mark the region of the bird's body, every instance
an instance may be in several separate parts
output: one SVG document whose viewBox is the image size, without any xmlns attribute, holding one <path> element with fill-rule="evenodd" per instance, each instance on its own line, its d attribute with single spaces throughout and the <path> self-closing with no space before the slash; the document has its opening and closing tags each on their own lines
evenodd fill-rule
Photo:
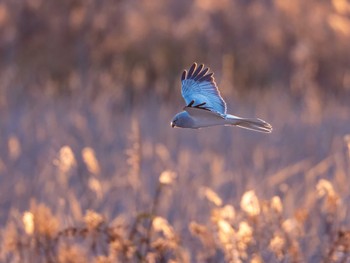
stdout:
<svg viewBox="0 0 350 263">
<path fill-rule="evenodd" d="M 186 122 L 182 122 L 178 123 L 177 127 L 186 128 L 191 128 L 195 129 L 205 127 L 220 125 L 225 125 L 225 118 L 221 115 L 210 112 L 204 112 L 204 110 L 200 109 L 193 108 L 187 107 L 187 109 L 183 111 L 176 115 L 176 119 L 182 119 Z"/>
<path fill-rule="evenodd" d="M 220 95 L 220 94 L 213 77 L 213 73 L 208 73 L 209 69 L 201 65 L 198 68 L 196 63 L 194 63 L 188 72 L 185 70 L 182 75 L 182 94 L 187 104 L 182 112 L 176 114 L 171 123 L 172 127 L 190 128 L 195 129 L 206 127 L 221 125 L 232 125 L 252 130 L 268 133 L 272 131 L 272 126 L 266 122 L 260 119 L 243 118 L 226 113 L 226 104 Z"/>
</svg>

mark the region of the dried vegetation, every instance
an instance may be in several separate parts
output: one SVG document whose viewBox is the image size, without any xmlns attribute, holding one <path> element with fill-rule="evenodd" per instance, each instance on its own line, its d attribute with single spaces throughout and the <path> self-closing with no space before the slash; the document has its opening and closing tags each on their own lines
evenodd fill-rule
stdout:
<svg viewBox="0 0 350 263">
<path fill-rule="evenodd" d="M 205 0 L 191 1 L 179 0 L 153 1 L 72 0 L 53 1 L 35 0 L 9 1 L 0 2 L 0 207 L 0 262 L 97 262 L 350 262 L 350 134 L 350 97 L 350 3 L 345 0 L 320 1 L 316 0 L 216 1 Z M 255 116 L 265 119 L 273 125 L 274 131 L 270 136 L 227 127 L 219 127 L 193 131 L 169 128 L 169 121 L 182 105 L 179 80 L 181 71 L 194 61 L 209 64 L 214 71 L 217 83 L 232 112 L 238 115 Z"/>
</svg>

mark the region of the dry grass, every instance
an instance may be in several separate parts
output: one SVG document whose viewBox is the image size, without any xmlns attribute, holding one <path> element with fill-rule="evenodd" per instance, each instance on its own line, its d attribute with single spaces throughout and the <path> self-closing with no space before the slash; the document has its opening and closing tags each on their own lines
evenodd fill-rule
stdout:
<svg viewBox="0 0 350 263">
<path fill-rule="evenodd" d="M 281 103 L 288 107 L 289 100 L 266 106 L 262 117 L 271 121 L 275 128 L 270 136 L 227 127 L 193 131 L 173 129 L 169 126 L 169 120 L 176 109 L 170 105 L 158 104 L 156 108 L 152 103 L 137 108 L 131 113 L 119 113 L 109 109 L 109 94 L 105 93 L 88 104 L 76 105 L 67 98 L 51 102 L 54 106 L 45 103 L 19 105 L 3 113 L 1 171 L 2 175 L 1 194 L 2 207 L 0 217 L 2 223 L 0 260 L 5 262 L 229 262 L 346 262 L 349 258 L 349 216 L 347 205 L 349 198 L 349 136 L 343 136 L 347 130 L 348 109 L 329 103 L 323 110 L 319 122 L 310 122 L 299 117 L 298 110 L 269 113 Z M 249 112 L 247 108 L 261 108 L 264 101 L 246 100 L 235 112 Z"/>
<path fill-rule="evenodd" d="M 340 262 L 350 262 L 350 216 L 348 208 L 350 183 L 350 108 L 349 103 L 350 71 L 348 45 L 350 40 L 349 3 L 343 0 L 311 1 L 214 1 L 149 1 L 59 1 L 26 0 L 0 2 L 0 52 L 3 58 L 0 65 L 0 262 Z M 228 127 L 216 127 L 199 130 L 172 129 L 168 123 L 182 105 L 179 79 L 181 70 L 194 61 L 209 63 L 216 73 L 216 79 L 232 114 L 261 117 L 273 125 L 274 131 L 269 135 Z"/>
</svg>

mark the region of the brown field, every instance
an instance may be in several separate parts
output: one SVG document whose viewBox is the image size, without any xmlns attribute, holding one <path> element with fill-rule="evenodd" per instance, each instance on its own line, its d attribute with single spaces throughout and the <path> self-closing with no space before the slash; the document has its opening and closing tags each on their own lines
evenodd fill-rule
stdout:
<svg viewBox="0 0 350 263">
<path fill-rule="evenodd" d="M 0 262 L 270 262 L 350 262 L 350 95 L 350 3 L 345 0 L 321 1 L 316 0 L 232 1 L 140 1 L 52 1 L 35 0 L 13 1 L 8 0 L 0 3 L 0 219 Z M 240 116 L 261 118 L 272 124 L 274 131 L 270 134 L 257 133 L 234 127 L 215 127 L 197 130 L 172 129 L 169 124 L 172 118 L 184 105 L 180 92 L 180 73 L 195 61 L 211 66 L 230 113 Z"/>
</svg>

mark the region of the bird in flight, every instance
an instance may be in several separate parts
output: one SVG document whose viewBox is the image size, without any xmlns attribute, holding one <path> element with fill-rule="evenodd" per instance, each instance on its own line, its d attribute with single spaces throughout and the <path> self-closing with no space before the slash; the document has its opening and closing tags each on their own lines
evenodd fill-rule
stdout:
<svg viewBox="0 0 350 263">
<path fill-rule="evenodd" d="M 190 68 L 188 72 L 185 69 L 181 76 L 182 87 L 181 92 L 187 106 L 184 107 L 182 112 L 176 114 L 171 122 L 172 127 L 190 128 L 195 129 L 212 126 L 223 125 L 231 125 L 260 132 L 270 133 L 272 130 L 272 126 L 268 123 L 260 119 L 254 118 L 243 118 L 236 116 L 227 113 L 226 104 L 221 96 L 213 76 L 213 72 L 209 72 L 209 68 L 204 68 L 203 64 L 198 66 L 195 62 Z"/>
</svg>

